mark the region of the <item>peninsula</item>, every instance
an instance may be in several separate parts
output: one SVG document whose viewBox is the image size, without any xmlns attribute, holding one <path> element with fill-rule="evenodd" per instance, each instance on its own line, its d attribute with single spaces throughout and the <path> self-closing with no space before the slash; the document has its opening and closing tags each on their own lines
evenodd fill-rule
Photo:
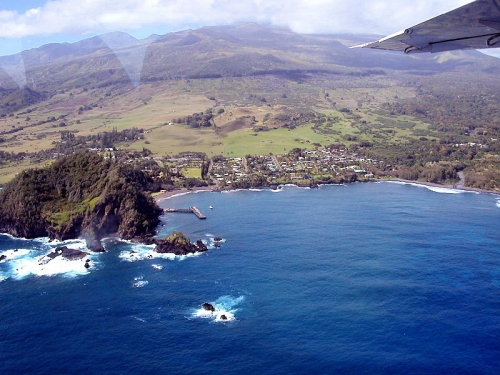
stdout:
<svg viewBox="0 0 500 375">
<path fill-rule="evenodd" d="M 95 153 L 83 152 L 59 159 L 47 168 L 25 170 L 8 183 L 0 193 L 0 232 L 7 233 L 17 237 L 31 238 L 40 237 L 63 240 L 81 237 L 86 238 L 88 248 L 95 251 L 103 251 L 100 241 L 104 236 L 117 235 L 125 239 L 148 237 L 154 236 L 162 211 L 147 191 L 152 188 L 152 180 L 139 169 L 126 164 L 106 159 Z"/>
</svg>

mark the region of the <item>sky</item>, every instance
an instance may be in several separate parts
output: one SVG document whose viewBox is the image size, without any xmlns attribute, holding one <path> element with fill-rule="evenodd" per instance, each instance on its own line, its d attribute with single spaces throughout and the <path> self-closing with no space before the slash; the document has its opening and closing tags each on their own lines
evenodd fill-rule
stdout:
<svg viewBox="0 0 500 375">
<path fill-rule="evenodd" d="M 73 42 L 111 31 L 124 31 L 138 38 L 144 38 L 152 34 L 159 34 L 214 25 L 226 25 L 241 22 L 256 22 L 269 25 L 284 26 L 298 33 L 353 33 L 386 35 L 406 28 L 470 2 L 466 0 L 389 0 L 207 0 L 2 0 L 0 4 L 0 56 L 8 55 L 50 43 Z"/>
</svg>

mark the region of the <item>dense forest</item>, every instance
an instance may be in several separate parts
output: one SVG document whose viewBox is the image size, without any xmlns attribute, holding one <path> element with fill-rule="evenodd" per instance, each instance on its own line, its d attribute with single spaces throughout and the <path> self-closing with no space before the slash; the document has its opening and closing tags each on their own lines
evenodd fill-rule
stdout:
<svg viewBox="0 0 500 375">
<path fill-rule="evenodd" d="M 126 239 L 153 235 L 158 224 L 161 210 L 146 191 L 151 187 L 152 180 L 140 170 L 126 164 L 106 160 L 95 153 L 85 152 L 58 159 L 54 164 L 47 168 L 25 170 L 7 184 L 0 193 L 0 232 L 6 232 L 15 236 L 29 238 L 48 236 L 51 238 L 66 239 L 83 236 L 91 242 L 115 233 Z"/>
</svg>

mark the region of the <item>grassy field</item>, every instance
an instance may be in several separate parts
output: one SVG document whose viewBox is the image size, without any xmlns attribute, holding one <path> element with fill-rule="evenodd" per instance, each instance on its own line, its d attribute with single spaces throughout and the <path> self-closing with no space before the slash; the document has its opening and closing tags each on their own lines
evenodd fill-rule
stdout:
<svg viewBox="0 0 500 375">
<path fill-rule="evenodd" d="M 312 149 L 315 147 L 314 143 L 322 145 L 326 145 L 338 142 L 339 137 L 337 136 L 318 134 L 312 130 L 312 125 L 308 124 L 291 130 L 284 128 L 274 130 L 259 132 L 254 132 L 250 130 L 244 130 L 231 133 L 223 140 L 224 148 L 224 156 L 237 157 L 243 156 L 247 154 L 256 154 L 265 155 L 270 153 L 277 154 L 283 154 L 297 147 L 305 149 Z"/>
<path fill-rule="evenodd" d="M 188 168 L 183 168 L 182 173 L 186 178 L 194 178 L 201 179 L 201 169 L 199 168 L 190 167 Z"/>
<path fill-rule="evenodd" d="M 394 117 L 380 110 L 382 104 L 397 98 L 412 98 L 415 94 L 414 89 L 399 86 L 389 78 L 384 78 L 383 82 L 353 77 L 346 80 L 298 82 L 276 77 L 263 76 L 250 78 L 231 78 L 167 81 L 141 85 L 134 89 L 119 89 L 92 90 L 74 89 L 59 93 L 48 100 L 14 116 L 0 119 L 0 133 L 24 126 L 24 129 L 2 136 L 6 142 L 0 144 L 0 150 L 16 152 L 34 152 L 52 148 L 55 142 L 60 141 L 60 130 L 66 130 L 82 135 L 96 134 L 100 132 L 138 127 L 145 130 L 144 140 L 116 144 L 116 148 L 141 151 L 145 148 L 151 150 L 154 156 L 174 155 L 184 151 L 204 152 L 209 156 L 241 157 L 247 154 L 283 154 L 294 148 L 312 149 L 318 145 L 341 143 L 348 145 L 362 141 L 398 143 L 411 138 L 426 137 L 433 140 L 434 134 L 427 129 L 429 125 L 405 116 Z M 277 127 L 264 121 L 282 113 L 301 112 L 315 111 L 331 119 L 325 123 L 300 125 L 292 129 Z M 168 125 L 179 118 L 204 111 L 211 108 L 216 112 L 222 108 L 224 112 L 213 117 L 216 128 L 193 129 L 183 124 Z M 10 180 L 19 170 L 34 165 L 27 163 L 9 164 L 0 169 L 0 183 Z M 37 125 L 35 124 L 52 116 L 62 118 L 55 121 Z M 269 131 L 255 131 L 255 127 L 266 127 Z M 65 126 L 59 126 L 62 121 Z"/>
<path fill-rule="evenodd" d="M 0 167 L 0 185 L 4 184 L 14 178 L 20 171 L 31 168 L 36 168 L 46 166 L 52 162 L 48 161 L 39 163 L 33 163 L 30 161 L 25 160 L 18 163 L 9 163 Z"/>
</svg>

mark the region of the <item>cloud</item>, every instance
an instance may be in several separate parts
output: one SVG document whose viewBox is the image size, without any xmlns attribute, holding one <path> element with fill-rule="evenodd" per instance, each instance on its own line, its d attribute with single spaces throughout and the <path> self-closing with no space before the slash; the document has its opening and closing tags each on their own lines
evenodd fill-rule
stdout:
<svg viewBox="0 0 500 375">
<path fill-rule="evenodd" d="M 167 31 L 211 25 L 230 24 L 245 21 L 252 21 L 290 27 L 294 31 L 308 33 L 334 33 L 338 32 L 387 34 L 410 26 L 469 2 L 462 0 L 445 0 L 441 1 L 417 0 L 410 2 L 403 0 L 373 0 L 368 2 L 363 0 L 175 0 L 54 0 L 46 2 L 43 6 L 29 10 L 24 13 L 0 10 L 0 38 L 21 38 L 62 34 L 78 35 L 119 30 L 131 31 L 152 26 L 160 27 Z"/>
</svg>

